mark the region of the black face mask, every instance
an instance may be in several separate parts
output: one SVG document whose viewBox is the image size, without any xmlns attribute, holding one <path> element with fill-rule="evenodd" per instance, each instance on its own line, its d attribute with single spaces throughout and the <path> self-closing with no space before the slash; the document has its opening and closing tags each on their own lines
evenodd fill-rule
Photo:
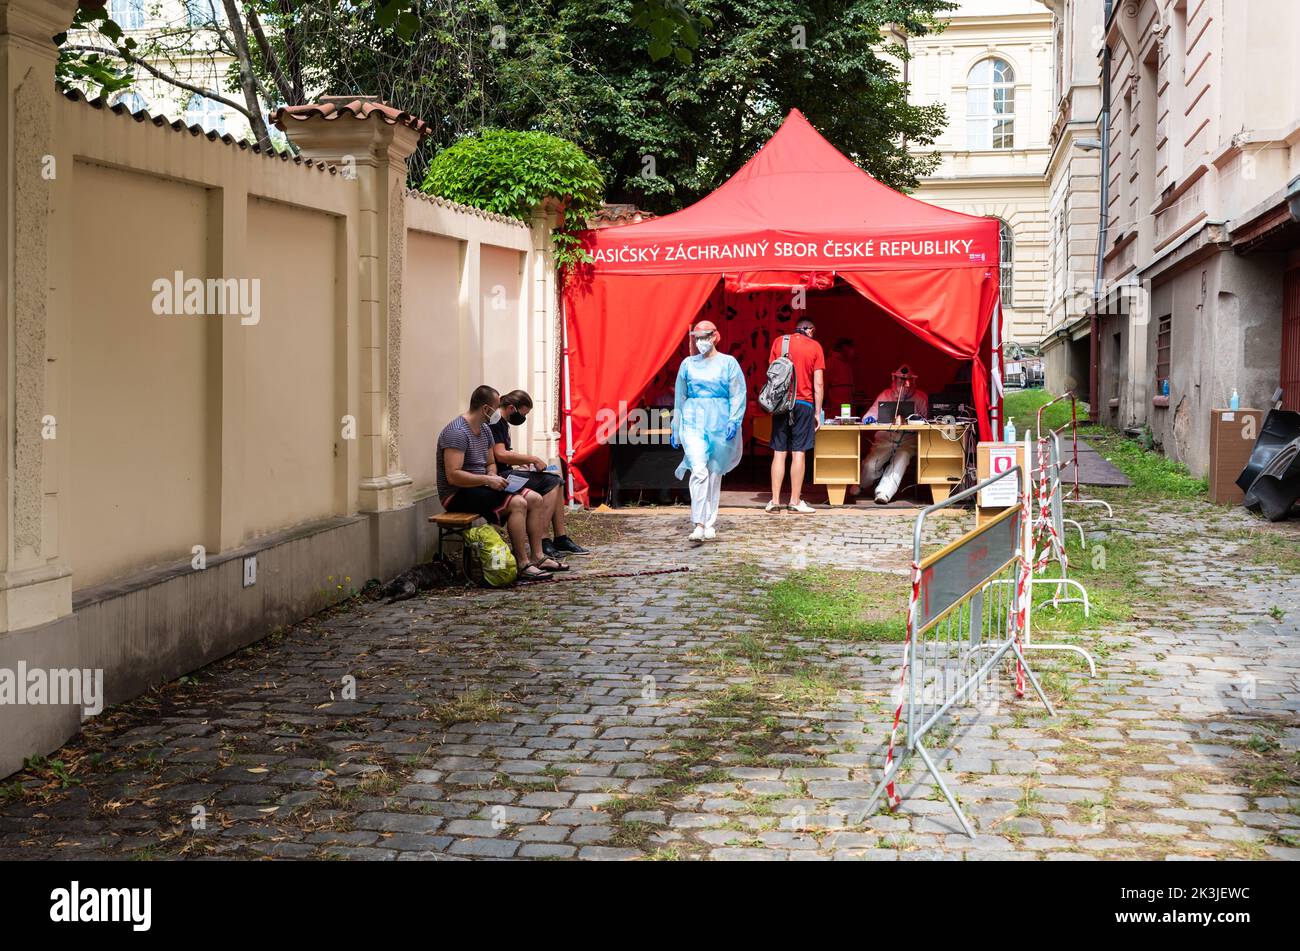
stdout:
<svg viewBox="0 0 1300 951">
<path fill-rule="evenodd" d="M 506 418 L 509 424 L 513 426 L 522 426 L 526 421 L 526 416 L 516 411 L 512 411 Z"/>
</svg>

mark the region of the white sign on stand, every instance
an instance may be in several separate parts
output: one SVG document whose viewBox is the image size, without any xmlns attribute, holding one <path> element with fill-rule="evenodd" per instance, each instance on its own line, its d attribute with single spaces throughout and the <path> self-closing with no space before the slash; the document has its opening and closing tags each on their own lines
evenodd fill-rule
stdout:
<svg viewBox="0 0 1300 951">
<path fill-rule="evenodd" d="M 1017 480 L 1009 478 L 980 490 L 979 504 L 981 508 L 1002 508 L 1014 506 L 1018 503 L 1017 490 Z M 989 454 L 989 477 L 996 476 L 1017 466 L 1017 447 L 1013 444 L 1003 446 L 990 446 L 988 450 Z"/>
</svg>

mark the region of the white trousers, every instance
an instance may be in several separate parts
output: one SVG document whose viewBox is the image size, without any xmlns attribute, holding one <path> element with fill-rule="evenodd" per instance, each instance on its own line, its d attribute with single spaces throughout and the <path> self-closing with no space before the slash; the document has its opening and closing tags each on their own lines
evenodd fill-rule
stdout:
<svg viewBox="0 0 1300 951">
<path fill-rule="evenodd" d="M 705 467 L 691 469 L 689 483 L 691 498 L 691 510 L 692 522 L 710 528 L 714 527 L 717 521 L 722 477 L 721 473 L 712 473 Z"/>
<path fill-rule="evenodd" d="M 878 434 L 862 466 L 861 477 L 861 486 L 865 491 L 876 481 L 875 495 L 889 502 L 897 491 L 907 467 L 916 451 L 916 435 L 884 432 Z"/>
</svg>

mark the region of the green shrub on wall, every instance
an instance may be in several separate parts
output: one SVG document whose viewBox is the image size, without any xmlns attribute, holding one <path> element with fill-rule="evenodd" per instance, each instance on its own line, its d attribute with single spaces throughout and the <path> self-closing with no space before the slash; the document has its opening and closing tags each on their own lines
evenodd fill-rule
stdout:
<svg viewBox="0 0 1300 951">
<path fill-rule="evenodd" d="M 564 221 L 553 235 L 557 262 L 562 268 L 586 259 L 577 245 L 576 231 L 585 227 L 586 220 L 600 209 L 605 184 L 596 164 L 574 143 L 547 133 L 490 129 L 458 141 L 433 157 L 421 189 L 426 193 L 524 221 L 546 198 L 555 198 L 564 204 Z"/>
</svg>

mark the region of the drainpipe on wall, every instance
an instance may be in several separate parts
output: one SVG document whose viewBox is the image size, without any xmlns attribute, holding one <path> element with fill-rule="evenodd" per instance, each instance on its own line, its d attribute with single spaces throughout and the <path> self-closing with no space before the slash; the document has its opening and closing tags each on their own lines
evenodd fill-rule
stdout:
<svg viewBox="0 0 1300 951">
<path fill-rule="evenodd" d="M 1090 422 L 1100 422 L 1099 404 L 1100 312 L 1104 281 L 1104 260 L 1108 230 L 1110 122 L 1111 96 L 1111 66 L 1112 50 L 1107 42 L 1102 53 L 1102 101 L 1100 117 L 1100 206 L 1094 294 L 1094 305 L 1090 323 L 1089 412 Z M 1105 0 L 1104 24 L 1109 25 L 1113 8 L 1113 0 Z"/>
</svg>

